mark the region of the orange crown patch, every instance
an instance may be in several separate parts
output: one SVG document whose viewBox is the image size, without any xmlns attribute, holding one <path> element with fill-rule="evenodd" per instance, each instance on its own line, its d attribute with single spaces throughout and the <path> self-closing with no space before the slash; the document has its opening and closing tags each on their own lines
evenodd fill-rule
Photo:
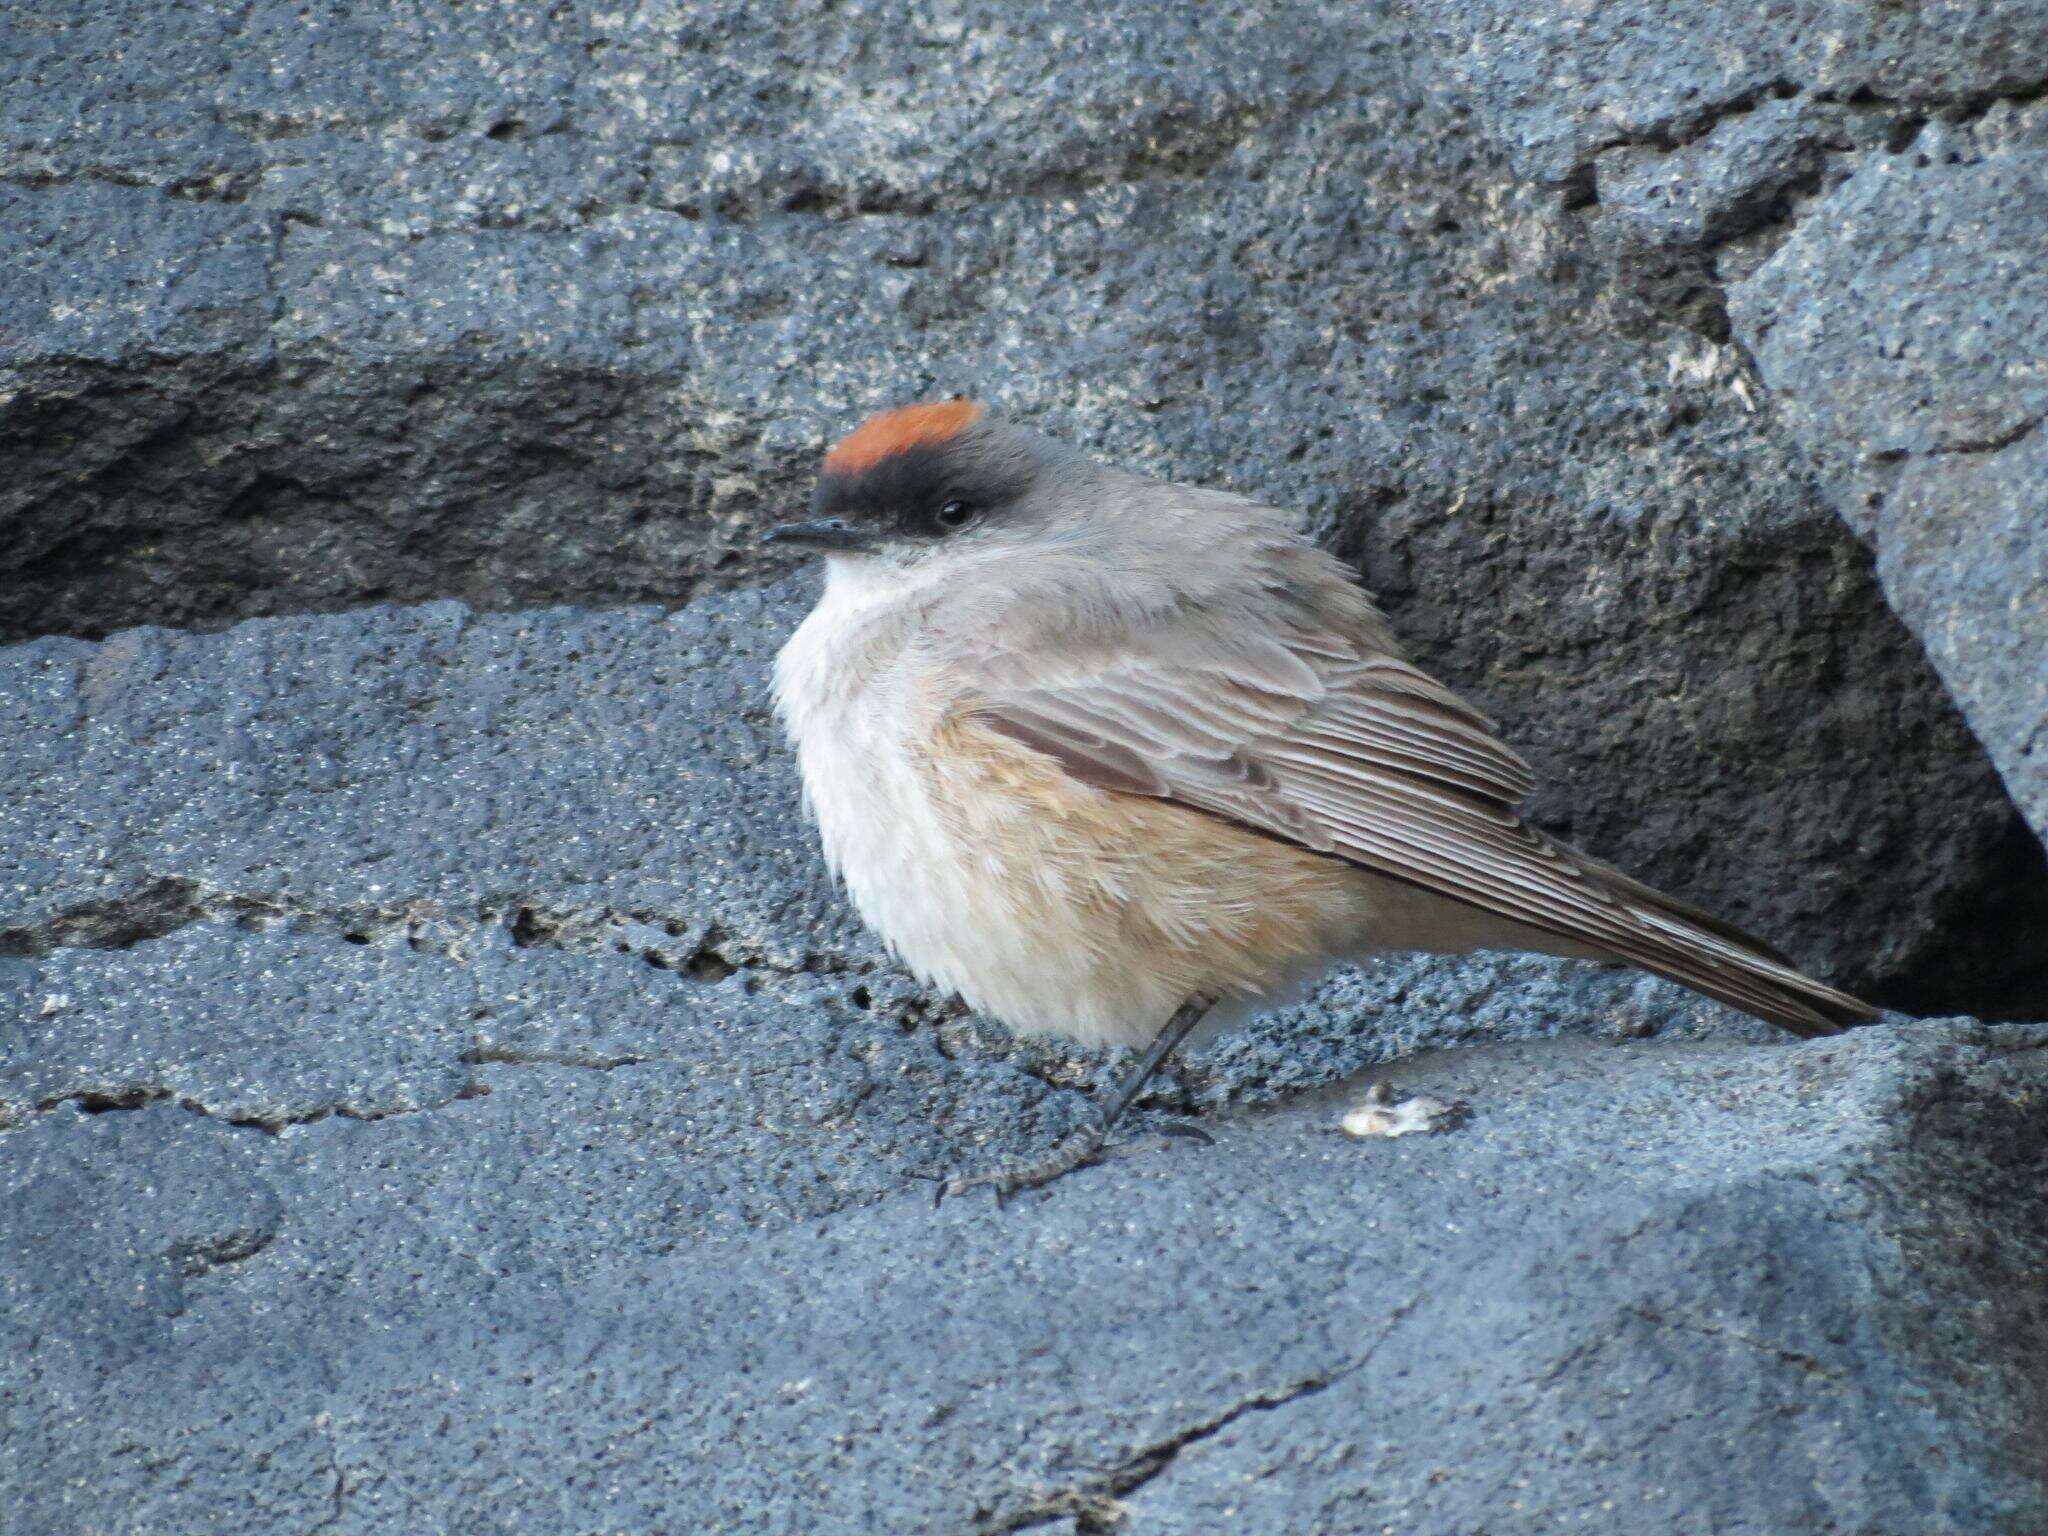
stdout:
<svg viewBox="0 0 2048 1536">
<path fill-rule="evenodd" d="M 909 406 L 876 414 L 831 449 L 824 460 L 825 471 L 832 474 L 858 474 L 890 456 L 916 446 L 946 442 L 984 415 L 984 407 L 967 399 Z"/>
</svg>

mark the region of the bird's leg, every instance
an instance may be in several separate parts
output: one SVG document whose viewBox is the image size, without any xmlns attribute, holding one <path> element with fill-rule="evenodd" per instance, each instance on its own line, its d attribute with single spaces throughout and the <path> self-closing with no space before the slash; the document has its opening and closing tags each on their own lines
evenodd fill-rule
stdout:
<svg viewBox="0 0 2048 1536">
<path fill-rule="evenodd" d="M 1213 1005 L 1214 999 L 1199 996 L 1181 1005 L 1124 1079 L 1094 1124 L 1068 1137 L 1045 1158 L 1034 1163 L 1014 1165 L 982 1174 L 950 1178 L 939 1185 L 937 1199 L 986 1185 L 993 1188 L 999 1201 L 1020 1190 L 1040 1187 L 1096 1160 L 1105 1148 L 1110 1131 L 1177 1047 L 1194 1030 Z M 1191 1130 L 1183 1133 L 1207 1141 L 1204 1134 Z"/>
<path fill-rule="evenodd" d="M 1105 1107 L 1096 1128 L 1098 1141 L 1105 1141 L 1109 1132 L 1175 1050 L 1200 1023 L 1214 1005 L 1214 998 L 1197 997 L 1183 1004 L 1162 1028 L 1144 1055 L 1126 1076 L 1114 1096 Z"/>
</svg>

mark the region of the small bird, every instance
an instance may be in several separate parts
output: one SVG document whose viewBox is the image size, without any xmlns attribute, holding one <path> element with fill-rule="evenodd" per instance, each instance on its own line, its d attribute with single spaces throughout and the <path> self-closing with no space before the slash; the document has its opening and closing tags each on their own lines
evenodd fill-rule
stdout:
<svg viewBox="0 0 2048 1536">
<path fill-rule="evenodd" d="M 774 529 L 768 540 L 821 548 L 828 566 L 822 598 L 777 656 L 774 690 L 826 856 L 862 916 L 917 976 L 1021 1032 L 1146 1049 L 1097 1122 L 1039 1162 L 949 1181 L 948 1187 L 1034 1188 L 1099 1155 L 1111 1126 L 1171 1052 L 1215 1009 L 1243 1017 L 1337 963 L 1389 951 L 1517 950 L 1631 964 L 1808 1037 L 1876 1017 L 1863 1002 L 1803 975 L 1771 947 L 1532 828 L 1517 813 L 1534 777 L 1483 715 L 1405 658 L 1387 623 L 1339 560 L 1304 539 L 1286 514 L 1236 495 L 1142 478 L 954 399 L 877 414 L 827 453 L 808 520 Z"/>
</svg>

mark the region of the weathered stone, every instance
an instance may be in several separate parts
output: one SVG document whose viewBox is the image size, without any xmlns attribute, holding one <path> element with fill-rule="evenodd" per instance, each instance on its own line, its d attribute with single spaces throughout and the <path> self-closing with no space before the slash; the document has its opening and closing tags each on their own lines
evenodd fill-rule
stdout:
<svg viewBox="0 0 2048 1536">
<path fill-rule="evenodd" d="M 1773 257 L 1731 293 L 1732 315 L 1789 420 L 1827 470 L 1842 513 L 1874 544 L 1887 597 L 1919 636 L 2037 833 L 2048 838 L 2048 462 L 2040 425 L 2048 415 L 2048 107 L 1999 108 L 1971 125 L 1932 124 L 1901 152 L 1868 158 L 1848 181 L 1809 208 Z"/>
<path fill-rule="evenodd" d="M 766 705 L 766 663 L 807 599 L 752 539 L 802 500 L 820 442 L 874 405 L 959 389 L 1136 466 L 1293 505 L 1365 574 L 1423 660 L 1488 705 L 1544 773 L 1548 823 L 1894 1001 L 2017 1009 L 2041 998 L 2048 873 L 1942 679 L 2038 822 L 2042 461 L 2039 109 L 1982 108 L 2048 81 L 2048 25 L 2033 4 L 1512 7 L 1466 0 L 1344 11 L 1274 0 L 1221 12 L 1145 0 L 1089 15 L 996 5 L 306 6 L 35 2 L 0 14 L 0 632 L 0 726 L 0 1523 L 23 1532 L 744 1530 L 1724 1530 L 2032 1536 L 2048 1525 L 2048 1186 L 2043 1027 L 1899 1023 L 1803 1046 L 1648 977 L 1526 957 L 1392 961 L 1355 972 L 1179 1065 L 1145 1097 L 1122 1155 L 1009 1206 L 929 1205 L 929 1176 L 1036 1154 L 1088 1116 L 1122 1061 L 1011 1037 L 910 984 L 829 886 Z M 1467 1108 L 1450 1134 L 1353 1142 L 1337 1130 L 1367 1071 Z M 1200 1119 L 1214 1145 L 1154 1138 L 1163 1113 Z"/>
<path fill-rule="evenodd" d="M 1506 0 L 1411 0 L 1459 94 L 1523 176 L 1562 185 L 1584 176 L 1600 153 L 1617 146 L 1683 147 L 1777 101 L 1883 106 L 1926 114 L 2036 91 L 2048 78 L 2048 17 L 2033 0 L 1967 0 L 1938 6 L 1869 6 L 1850 0 L 1707 0 L 1605 0 L 1599 5 L 1529 6 Z M 1786 114 L 1772 137 L 1796 135 L 1795 115 Z"/>
<path fill-rule="evenodd" d="M 2042 733 L 2048 726 L 2048 542 L 2038 527 L 2043 488 L 2031 449 L 2007 457 L 2048 412 L 2048 389 L 2037 360 L 2048 352 L 2048 114 L 2030 102 L 2048 82 L 2048 14 L 2027 3 L 1874 11 L 1815 0 L 1785 6 L 1700 8 L 1640 0 L 1559 15 L 1480 0 L 1416 0 L 1446 72 L 1521 174 L 1596 194 L 1599 231 L 1650 247 L 1705 251 L 1707 264 L 1663 269 L 1623 254 L 1622 270 L 1668 283 L 1687 273 L 1715 288 L 1706 311 L 1731 330 L 1822 472 L 1840 513 L 1876 546 L 1887 597 L 1920 637 L 2039 835 L 2048 824 Z"/>
<path fill-rule="evenodd" d="M 32 950 L 46 929 L 60 942 L 114 943 L 205 910 L 319 914 L 338 930 L 381 932 L 408 920 L 500 918 L 544 927 L 554 913 L 602 910 L 721 931 L 710 944 L 728 960 L 875 953 L 829 887 L 800 813 L 789 759 L 769 714 L 765 668 L 796 612 L 788 596 L 747 591 L 666 614 L 645 608 L 598 614 L 562 609 L 474 617 L 458 603 L 312 619 L 254 621 L 214 637 L 137 629 L 101 644 L 49 640 L 0 653 L 6 714 L 0 773 L 16 790 L 0 810 L 0 926 Z"/>
<path fill-rule="evenodd" d="M 98 1530 L 339 1529 L 1018 1529 L 1060 1519 L 1154 1530 L 1477 1529 L 1510 1502 L 1527 1527 L 1894 1530 L 1901 1509 L 1941 1529 L 2019 1534 L 2048 1517 L 2038 1370 L 2048 1335 L 2040 1030 L 1919 1024 L 1802 1046 L 1551 1044 L 1421 1056 L 1391 1073 L 1395 1086 L 1467 1102 L 1471 1119 L 1449 1135 L 1354 1143 L 1335 1130 L 1351 1092 L 1209 1121 L 1215 1145 L 1152 1147 L 997 1210 L 970 1200 L 932 1211 L 919 1163 L 1012 1154 L 1060 1123 L 1067 1092 L 866 1020 L 607 958 L 519 950 L 473 967 L 494 986 L 510 966 L 601 1003 L 580 1021 L 548 1007 L 549 1047 L 484 1055 L 462 1096 L 377 1120 L 335 1114 L 269 1132 L 218 1118 L 214 1091 L 241 1092 L 232 1063 L 193 1052 L 188 1101 L 108 1113 L 65 1101 L 0 1136 L 0 1322 L 11 1367 L 0 1405 L 0 1484 L 23 1536 Z M 395 988 L 385 1010 L 259 1013 L 291 1044 L 373 1058 L 385 1031 L 417 1027 L 419 998 Z M 344 942 L 198 930 L 136 947 L 192 960 L 208 944 L 287 967 Z M 646 1059 L 576 1057 L 630 1039 Z M 394 965 L 439 965 L 396 945 Z"/>
<path fill-rule="evenodd" d="M 1019 1528 L 1069 1517 L 1085 1532 L 1125 1508 L 1166 1529 L 1300 1530 L 1366 1522 L 1469 1526 L 1513 1483 L 1533 1522 L 1635 1530 L 1646 1507 L 1874 1532 L 1903 1500 L 1970 1530 L 2025 1531 L 2048 1495 L 2037 1453 L 2044 1262 L 2037 1028 L 1892 1027 L 1804 1047 L 1648 977 L 1536 958 L 1409 959 L 1354 973 L 1178 1067 L 1130 1126 L 1135 1151 L 1000 1212 L 965 1201 L 931 1212 L 930 1177 L 1030 1155 L 1081 1124 L 1122 1063 L 1009 1036 L 928 1000 L 885 963 L 827 886 L 765 710 L 762 669 L 797 603 L 775 589 L 706 598 L 683 609 L 473 615 L 455 604 L 29 645 L 4 653 L 8 959 L 1 960 L 0 1236 L 0 1485 L 25 1532 L 422 1527 Z M 1348 1142 L 1332 1084 L 1398 1057 L 1393 1083 L 1470 1107 L 1448 1136 Z M 1200 1114 L 1216 1144 L 1153 1143 L 1160 1111 Z M 1557 1036 L 1542 1053 L 1429 1047 Z M 1280 1491 L 1247 1511 L 1246 1478 Z"/>
</svg>

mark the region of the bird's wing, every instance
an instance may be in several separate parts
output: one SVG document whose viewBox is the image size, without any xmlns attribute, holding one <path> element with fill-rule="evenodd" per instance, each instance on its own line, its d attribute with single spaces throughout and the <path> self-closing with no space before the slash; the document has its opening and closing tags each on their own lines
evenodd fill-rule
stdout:
<svg viewBox="0 0 2048 1536">
<path fill-rule="evenodd" d="M 1184 617 L 1161 619 L 1110 644 L 1075 643 L 976 656 L 969 671 L 969 707 L 987 726 L 1058 761 L 1070 776 L 1107 791 L 1156 797 L 1322 852 L 1640 965 L 1805 1033 L 1831 1028 L 1832 999 L 1862 1007 L 1791 970 L 1774 952 L 1726 924 L 1623 878 L 1524 824 L 1516 809 L 1533 784 L 1530 770 L 1477 711 L 1356 625 L 1350 634 L 1310 621 L 1256 634 Z M 1825 996 L 1788 1002 L 1785 992 L 1794 982 Z"/>
<path fill-rule="evenodd" d="M 1514 809 L 1534 782 L 1527 764 L 1497 739 L 1485 718 L 1406 660 L 1342 636 L 1295 629 L 1225 637 L 1169 623 L 1123 638 L 1114 649 L 997 654 L 980 658 L 972 687 L 974 713 L 991 728 L 1056 759 L 1071 776 L 1100 788 L 1170 800 L 1418 884 L 1531 925 L 1554 929 L 1573 913 L 1597 930 L 1607 901 L 1576 865 L 1521 822 Z"/>
</svg>

